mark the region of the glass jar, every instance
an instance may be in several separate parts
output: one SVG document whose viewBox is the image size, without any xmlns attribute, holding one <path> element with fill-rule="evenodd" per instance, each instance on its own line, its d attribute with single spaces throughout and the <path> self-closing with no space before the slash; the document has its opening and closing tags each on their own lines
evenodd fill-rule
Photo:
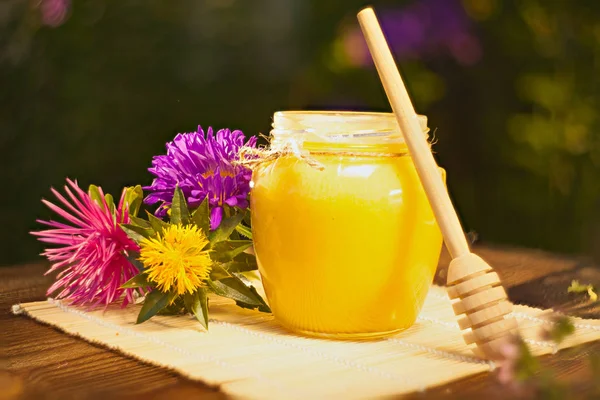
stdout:
<svg viewBox="0 0 600 400">
<path fill-rule="evenodd" d="M 274 113 L 271 148 L 280 153 L 277 159 L 259 164 L 253 174 L 251 198 L 252 225 L 255 251 L 268 302 L 277 320 L 288 329 L 306 335 L 336 338 L 364 338 L 385 336 L 410 327 L 419 313 L 433 279 L 443 239 L 393 114 L 387 113 L 286 111 Z M 419 116 L 425 136 L 428 130 L 426 117 Z"/>
</svg>

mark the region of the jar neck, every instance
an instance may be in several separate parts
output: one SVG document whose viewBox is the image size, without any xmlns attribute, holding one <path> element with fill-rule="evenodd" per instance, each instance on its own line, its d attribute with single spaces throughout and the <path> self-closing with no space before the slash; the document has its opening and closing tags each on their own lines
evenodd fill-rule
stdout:
<svg viewBox="0 0 600 400">
<path fill-rule="evenodd" d="M 271 148 L 277 151 L 289 146 L 311 152 L 357 152 L 380 153 L 406 153 L 407 149 L 405 141 L 394 115 L 389 113 L 335 111 L 282 111 L 274 114 L 271 136 Z M 426 137 L 428 132 L 426 116 L 418 116 L 419 122 Z"/>
</svg>

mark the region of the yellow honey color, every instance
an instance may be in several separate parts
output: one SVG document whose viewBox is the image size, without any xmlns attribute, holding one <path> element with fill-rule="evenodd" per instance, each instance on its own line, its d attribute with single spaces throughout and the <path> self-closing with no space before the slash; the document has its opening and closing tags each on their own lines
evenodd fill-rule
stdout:
<svg viewBox="0 0 600 400">
<path fill-rule="evenodd" d="M 272 144 L 283 147 L 292 139 L 303 154 L 321 165 L 320 169 L 293 154 L 284 155 L 275 160 L 261 165 L 254 171 L 251 198 L 252 224 L 255 250 L 262 279 L 271 309 L 280 323 L 291 330 L 305 334 L 338 338 L 377 337 L 393 333 L 411 326 L 418 315 L 432 281 L 439 257 L 442 240 L 441 235 L 411 159 L 408 155 L 391 114 L 367 113 L 318 113 L 286 112 L 294 121 L 279 121 L 285 129 L 274 130 Z M 365 126 L 375 126 L 380 136 L 373 138 Z M 347 136 L 349 132 L 366 133 L 363 138 Z M 310 117 L 315 114 L 324 115 L 323 120 L 314 121 Z M 302 129 L 293 129 L 297 119 L 303 122 Z M 337 120 L 333 126 L 327 118 Z"/>
</svg>

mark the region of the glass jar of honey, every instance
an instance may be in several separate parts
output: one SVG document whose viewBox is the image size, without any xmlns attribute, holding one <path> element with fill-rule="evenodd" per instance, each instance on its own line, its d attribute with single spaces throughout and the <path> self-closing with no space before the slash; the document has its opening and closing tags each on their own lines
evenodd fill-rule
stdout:
<svg viewBox="0 0 600 400">
<path fill-rule="evenodd" d="M 411 326 L 419 313 L 433 279 L 441 249 L 442 237 L 395 118 L 392 113 L 284 111 L 275 113 L 272 133 L 271 149 L 279 154 L 277 158 L 259 164 L 254 171 L 252 181 L 251 206 L 254 247 L 265 291 L 275 318 L 285 327 L 300 334 L 341 339 L 372 338 L 390 335 Z M 427 118 L 419 116 L 423 134 L 427 134 Z"/>
</svg>

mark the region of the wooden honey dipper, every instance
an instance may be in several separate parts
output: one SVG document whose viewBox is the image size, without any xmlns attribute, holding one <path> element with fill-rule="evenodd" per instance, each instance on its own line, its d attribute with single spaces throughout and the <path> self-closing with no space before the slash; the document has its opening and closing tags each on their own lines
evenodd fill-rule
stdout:
<svg viewBox="0 0 600 400">
<path fill-rule="evenodd" d="M 428 198 L 452 259 L 448 269 L 447 281 L 449 298 L 457 300 L 453 303 L 453 310 L 459 319 L 458 324 L 468 345 L 476 344 L 475 353 L 483 358 L 496 359 L 501 358 L 500 347 L 509 335 L 516 333 L 518 325 L 511 313 L 512 307 L 498 276 L 486 262 L 470 251 L 468 243 L 426 138 L 423 134 L 409 96 L 373 10 L 369 6 L 358 13 L 359 22 L 386 93 L 403 134 L 420 179 Z"/>
</svg>

